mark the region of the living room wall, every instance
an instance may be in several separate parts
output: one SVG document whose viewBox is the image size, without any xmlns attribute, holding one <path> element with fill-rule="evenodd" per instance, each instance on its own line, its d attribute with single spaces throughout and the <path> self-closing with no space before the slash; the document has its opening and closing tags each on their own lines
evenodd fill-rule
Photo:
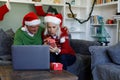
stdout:
<svg viewBox="0 0 120 80">
<path fill-rule="evenodd" d="M 15 30 L 16 32 L 17 28 L 19 28 L 22 24 L 22 20 L 24 16 L 24 15 L 30 11 L 34 11 L 35 13 L 34 5 L 32 4 L 28 4 L 14 3 L 10 3 L 11 5 L 11 10 L 7 13 L 4 15 L 4 19 L 1 21 L 0 22 L 0 28 L 4 29 L 5 30 L 12 28 L 14 32 Z M 0 6 L 1 6 L 5 3 L 0 2 Z"/>
</svg>

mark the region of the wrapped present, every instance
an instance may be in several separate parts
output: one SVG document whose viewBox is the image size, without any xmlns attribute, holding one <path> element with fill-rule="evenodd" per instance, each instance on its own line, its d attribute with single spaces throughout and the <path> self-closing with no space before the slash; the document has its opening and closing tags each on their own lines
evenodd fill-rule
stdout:
<svg viewBox="0 0 120 80">
<path fill-rule="evenodd" d="M 52 62 L 54 63 L 50 63 L 50 69 L 53 70 L 63 70 L 63 64 L 59 63 L 58 63 Z"/>
<path fill-rule="evenodd" d="M 56 44 L 54 39 L 53 39 L 49 37 L 45 39 L 44 42 L 45 42 L 49 45 L 53 47 L 55 47 Z"/>
</svg>

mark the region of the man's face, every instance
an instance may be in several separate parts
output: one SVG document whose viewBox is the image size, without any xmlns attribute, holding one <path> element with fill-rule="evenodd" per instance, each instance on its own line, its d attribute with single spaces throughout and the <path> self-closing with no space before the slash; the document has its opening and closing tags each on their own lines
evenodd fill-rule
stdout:
<svg viewBox="0 0 120 80">
<path fill-rule="evenodd" d="M 39 26 L 40 25 L 37 25 L 33 26 L 27 26 L 28 31 L 32 34 L 33 34 L 37 33 Z"/>
</svg>

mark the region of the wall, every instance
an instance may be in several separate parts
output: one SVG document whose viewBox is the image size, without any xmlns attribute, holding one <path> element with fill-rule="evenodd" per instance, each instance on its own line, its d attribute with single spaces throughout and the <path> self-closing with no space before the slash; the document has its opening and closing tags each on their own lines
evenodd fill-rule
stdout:
<svg viewBox="0 0 120 80">
<path fill-rule="evenodd" d="M 33 4 L 27 4 L 15 3 L 11 3 L 11 10 L 7 13 L 4 15 L 4 19 L 1 21 L 0 22 L 0 28 L 4 29 L 5 30 L 12 28 L 15 32 L 16 31 L 18 27 L 19 28 L 22 24 L 22 20 L 24 15 L 30 11 L 35 11 L 34 6 Z M 0 6 L 1 6 L 5 3 L 0 2 Z"/>
</svg>

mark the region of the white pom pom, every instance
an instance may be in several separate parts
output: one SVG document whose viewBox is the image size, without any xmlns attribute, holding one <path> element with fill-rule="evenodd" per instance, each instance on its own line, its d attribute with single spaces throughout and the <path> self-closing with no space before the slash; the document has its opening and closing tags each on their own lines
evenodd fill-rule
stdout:
<svg viewBox="0 0 120 80">
<path fill-rule="evenodd" d="M 65 37 L 63 37 L 60 39 L 60 43 L 64 43 L 65 41 Z"/>
<path fill-rule="evenodd" d="M 27 30 L 26 26 L 25 26 L 20 29 L 23 31 L 27 31 Z"/>
</svg>

